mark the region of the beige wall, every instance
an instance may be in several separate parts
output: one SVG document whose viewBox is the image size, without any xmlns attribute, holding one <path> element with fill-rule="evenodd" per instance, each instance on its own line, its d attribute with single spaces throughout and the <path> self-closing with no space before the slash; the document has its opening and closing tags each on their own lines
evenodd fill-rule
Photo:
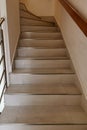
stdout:
<svg viewBox="0 0 87 130">
<path fill-rule="evenodd" d="M 19 1 L 17 0 L 6 0 L 7 10 L 7 16 L 8 22 L 7 20 L 8 24 L 8 30 L 9 42 L 10 46 L 9 44 L 10 48 L 10 52 L 11 60 L 11 64 L 13 62 L 14 54 L 15 56 L 15 51 L 18 41 L 20 32 L 20 28 L 19 15 Z"/>
<path fill-rule="evenodd" d="M 83 16 L 87 19 L 87 0 L 67 0 L 79 11 L 82 15 Z"/>
<path fill-rule="evenodd" d="M 54 14 L 54 5 L 53 7 L 54 3 L 54 0 L 20 0 L 21 2 L 25 2 L 25 4 L 26 4 L 28 9 L 33 13 L 39 16 L 53 16 Z"/>
<path fill-rule="evenodd" d="M 65 41 L 71 57 L 76 71 L 78 77 L 82 86 L 83 91 L 87 99 L 87 62 L 86 58 L 87 54 L 87 38 L 79 28 L 77 25 L 72 19 L 62 6 L 60 4 L 57 0 L 55 0 L 55 17 L 60 27 Z M 87 6 L 87 2 L 86 0 L 86 4 Z M 78 0 L 80 1 L 82 0 Z M 85 9 L 85 6 L 84 7 Z"/>
<path fill-rule="evenodd" d="M 12 70 L 12 63 L 15 52 L 15 49 L 18 42 L 19 33 L 20 33 L 19 18 L 19 1 L 17 0 L 0 0 L 0 13 L 1 17 L 4 17 L 5 19 L 5 20 L 2 26 L 4 35 L 5 52 L 6 54 L 6 62 L 7 72 L 8 84 L 9 86 L 9 72 L 13 71 Z"/>
<path fill-rule="evenodd" d="M 4 36 L 4 42 L 5 48 L 5 52 L 6 56 L 5 54 L 6 58 L 6 63 L 7 73 L 7 77 L 8 83 L 9 85 L 9 73 L 11 70 L 11 66 L 10 53 L 9 41 L 8 34 L 8 30 L 7 19 L 7 15 L 6 4 L 6 0 L 0 0 L 0 9 L 1 17 L 4 17 L 5 19 L 5 20 L 2 25 Z"/>
</svg>

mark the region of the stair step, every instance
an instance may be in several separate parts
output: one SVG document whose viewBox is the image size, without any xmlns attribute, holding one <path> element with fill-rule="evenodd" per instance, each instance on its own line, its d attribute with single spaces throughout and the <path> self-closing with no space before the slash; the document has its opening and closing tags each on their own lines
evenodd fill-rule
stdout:
<svg viewBox="0 0 87 130">
<path fill-rule="evenodd" d="M 30 32 L 28 31 L 33 32 L 56 32 L 60 31 L 59 28 L 55 27 L 47 27 L 43 26 L 45 27 L 41 26 L 21 26 L 21 32 Z"/>
<path fill-rule="evenodd" d="M 39 83 L 37 84 L 42 83 L 74 83 L 76 78 L 76 75 L 74 74 L 34 74 L 24 73 L 20 73 L 16 71 L 16 73 L 11 73 L 10 76 L 10 84 L 35 84 Z"/>
<path fill-rule="evenodd" d="M 5 104 L 8 106 L 25 106 L 36 105 L 34 106 L 39 105 L 47 106 L 45 105 L 52 106 L 66 106 L 64 105 L 68 106 L 73 105 L 71 106 L 80 105 L 81 103 L 81 95 L 31 95 L 24 93 L 19 94 L 21 93 L 12 93 L 10 94 L 5 94 Z"/>
<path fill-rule="evenodd" d="M 41 40 L 27 39 L 21 39 L 19 42 L 20 46 L 23 47 L 44 47 L 47 48 L 45 47 L 50 48 L 65 48 L 65 45 L 63 40 Z"/>
<path fill-rule="evenodd" d="M 20 57 L 23 58 L 30 60 L 69 60 L 69 58 L 67 57 L 43 57 L 39 56 L 39 57 L 34 56 L 36 57 L 32 57 L 28 56 L 30 57 Z"/>
<path fill-rule="evenodd" d="M 30 73 L 28 74 L 38 74 L 36 75 L 40 74 L 44 74 L 42 75 L 47 74 L 47 75 L 50 74 L 74 74 L 74 71 L 70 69 L 51 69 L 53 68 L 49 69 L 48 68 L 46 69 L 40 68 L 42 69 L 38 68 L 40 69 L 34 68 L 32 69 L 16 69 L 12 72 L 15 73 L 23 73 L 21 74 L 25 73 L 24 74 Z"/>
<path fill-rule="evenodd" d="M 37 33 L 33 32 L 22 32 L 21 34 L 21 38 L 24 39 L 46 39 L 44 40 L 49 39 L 51 39 L 49 40 L 53 39 L 57 40 L 58 38 L 58 40 L 63 38 L 62 37 L 61 33 L 43 33 L 35 32 Z"/>
<path fill-rule="evenodd" d="M 35 125 L 21 124 L 4 124 L 0 126 L 0 129 L 3 130 L 87 130 L 87 125 Z"/>
<path fill-rule="evenodd" d="M 27 10 L 21 9 L 20 12 L 20 18 L 29 18 L 37 20 L 40 20 L 40 18 L 28 12 Z"/>
<path fill-rule="evenodd" d="M 33 16 L 38 19 L 42 19 L 40 17 L 35 15 L 27 9 L 26 5 L 24 3 L 20 3 L 19 10 L 20 8 L 20 13 L 23 14 L 23 12 L 26 12 L 32 16 Z M 24 15 L 25 17 L 25 14 Z"/>
<path fill-rule="evenodd" d="M 10 86 L 7 91 L 7 94 L 13 94 L 17 93 L 15 94 L 19 93 L 22 94 L 20 93 L 24 93 L 32 95 L 59 95 L 57 94 L 62 95 L 80 95 L 81 93 L 77 86 L 74 84 L 64 84 L 60 83 L 62 84 L 31 84 L 25 85 L 27 84 L 23 85 L 10 85 Z"/>
<path fill-rule="evenodd" d="M 28 57 L 29 56 L 36 57 L 34 56 L 39 57 L 39 56 L 44 57 L 65 57 L 66 56 L 67 58 L 67 49 L 63 48 L 62 49 L 60 48 L 54 48 L 56 49 L 49 48 L 51 49 L 46 48 L 42 48 L 28 47 L 20 47 L 16 50 L 19 50 L 17 52 L 18 56 Z"/>
<path fill-rule="evenodd" d="M 0 117 L 0 123 L 18 123 L 16 124 L 21 123 L 33 125 L 87 125 L 87 115 L 84 111 L 80 106 L 55 106 L 57 107 L 53 106 L 49 107 L 50 106 L 42 106 L 38 105 L 40 106 L 14 106 L 16 107 L 7 106 L 4 111 Z"/>
<path fill-rule="evenodd" d="M 43 21 L 40 17 L 36 16 L 27 10 L 26 6 L 24 4 L 20 4 L 20 16 L 21 30 L 21 34 L 18 48 L 17 49 L 17 53 L 14 64 L 14 68 L 13 72 L 9 76 L 10 81 L 10 85 L 5 95 L 5 104 L 6 106 L 3 112 L 0 116 L 0 129 L 3 130 L 40 130 L 87 130 L 87 114 L 81 106 L 81 102 L 82 94 L 80 90 L 76 84 L 77 77 L 74 71 L 71 67 L 71 61 L 68 55 L 66 47 L 61 33 L 59 27 L 57 28 L 55 24 L 50 22 Z"/>
<path fill-rule="evenodd" d="M 35 26 L 53 26 L 55 24 L 52 23 L 39 20 L 34 20 L 36 19 L 32 20 L 34 19 L 22 18 L 20 20 L 20 24 L 22 25 Z"/>
<path fill-rule="evenodd" d="M 25 69 L 30 68 L 39 68 L 37 69 L 42 68 L 46 68 L 55 69 L 59 69 L 60 68 L 61 69 L 66 68 L 64 69 L 69 68 L 70 68 L 71 64 L 71 61 L 69 60 L 31 60 L 33 59 L 30 60 L 29 58 L 17 57 L 15 60 L 15 68 L 21 68 L 19 69 L 25 68 L 23 69 L 27 68 Z"/>
</svg>

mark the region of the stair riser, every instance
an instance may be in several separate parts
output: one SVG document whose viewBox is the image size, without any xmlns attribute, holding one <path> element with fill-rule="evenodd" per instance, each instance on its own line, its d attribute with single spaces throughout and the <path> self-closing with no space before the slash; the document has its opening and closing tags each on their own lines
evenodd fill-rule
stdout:
<svg viewBox="0 0 87 130">
<path fill-rule="evenodd" d="M 75 79 L 75 75 L 73 74 L 66 74 L 62 75 L 64 74 L 49 75 L 39 75 L 27 74 L 29 73 L 25 74 L 21 73 L 17 74 L 18 73 L 14 73 L 10 74 L 10 84 L 30 84 L 45 83 L 74 83 Z"/>
<path fill-rule="evenodd" d="M 31 25 L 44 26 L 53 26 L 53 24 L 47 22 L 43 22 L 38 20 L 38 21 L 26 19 L 27 18 L 21 18 L 21 22 L 20 20 L 21 25 L 29 25 L 33 26 Z"/>
<path fill-rule="evenodd" d="M 37 20 L 39 19 L 29 14 L 24 12 L 25 13 L 20 14 L 20 18 L 28 18 Z"/>
<path fill-rule="evenodd" d="M 18 49 L 18 56 L 26 56 L 39 57 L 37 56 L 44 57 L 67 57 L 67 50 L 65 49 L 38 49 L 34 48 L 36 49 L 30 48 L 22 48 L 24 47 Z"/>
<path fill-rule="evenodd" d="M 25 38 L 25 39 L 29 38 L 34 39 L 32 38 L 41 39 L 62 39 L 62 37 L 60 33 L 33 33 L 29 32 L 25 32 L 21 34 L 21 38 Z"/>
<path fill-rule="evenodd" d="M 24 94 L 26 95 L 20 94 L 15 94 L 11 95 L 7 94 L 9 95 L 5 95 L 5 101 L 7 102 L 5 102 L 7 106 L 20 106 L 35 105 L 47 105 L 51 106 L 51 105 L 55 106 L 59 106 L 72 105 L 80 105 L 81 97 L 80 95 L 32 95 Z"/>
<path fill-rule="evenodd" d="M 30 19 L 40 20 L 40 18 L 38 18 L 38 17 L 33 15 L 33 14 L 27 12 L 27 10 L 21 9 L 20 12 L 20 17 L 23 18 L 32 18 Z"/>
<path fill-rule="evenodd" d="M 65 48 L 65 45 L 63 41 L 61 40 L 57 41 L 59 40 L 31 40 L 24 39 L 20 40 L 20 46 L 25 46 L 30 47 L 28 46 L 33 47 L 44 47 L 55 48 L 53 47 L 58 48 Z"/>
<path fill-rule="evenodd" d="M 55 32 L 60 31 L 55 27 L 33 27 L 25 26 L 21 26 L 21 31 L 30 32 L 35 32 L 33 31 L 38 32 Z"/>
<path fill-rule="evenodd" d="M 15 60 L 15 68 L 22 68 L 20 69 L 24 68 L 28 69 L 26 68 L 39 68 L 37 69 L 42 68 L 55 68 L 53 69 L 58 68 L 70 68 L 71 62 L 68 60 L 63 60 L 65 61 L 59 60 Z"/>
<path fill-rule="evenodd" d="M 7 94 L 10 93 L 10 94 L 15 93 L 24 93 L 32 95 L 32 94 L 35 95 L 35 94 L 38 95 L 42 95 L 40 94 L 45 95 L 62 95 L 60 94 L 65 95 L 81 95 L 81 92 L 80 91 L 75 84 L 35 84 L 31 85 L 33 84 L 29 84 L 27 85 L 10 85 L 9 90 L 8 88 Z"/>
</svg>

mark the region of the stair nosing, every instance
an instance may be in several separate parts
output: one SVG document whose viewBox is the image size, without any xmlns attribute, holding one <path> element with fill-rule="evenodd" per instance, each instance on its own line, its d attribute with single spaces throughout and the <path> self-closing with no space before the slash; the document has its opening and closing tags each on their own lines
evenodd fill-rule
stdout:
<svg viewBox="0 0 87 130">
<path fill-rule="evenodd" d="M 70 60 L 70 58 L 68 57 L 54 57 L 56 58 L 52 57 L 28 57 L 22 56 L 19 58 L 26 58 L 24 59 L 28 58 L 30 60 Z"/>
<path fill-rule="evenodd" d="M 55 61 L 72 61 L 70 59 L 56 59 L 56 60 L 55 59 L 40 59 L 40 60 L 43 60 L 44 61 L 46 60 L 46 61 L 53 60 L 53 61 L 55 60 Z M 31 59 L 27 57 L 20 57 L 19 55 L 18 57 L 15 58 L 15 60 L 37 60 L 37 59 Z M 39 59 L 38 59 L 39 60 Z M 57 68 L 56 68 L 57 69 Z"/>
<path fill-rule="evenodd" d="M 44 95 L 49 96 L 69 96 L 67 95 L 72 96 L 81 96 L 82 94 L 81 93 L 77 94 L 34 94 L 22 92 L 17 92 L 19 93 L 15 92 L 17 93 L 13 92 L 6 92 L 5 95 L 28 95 L 33 96 L 31 95 L 42 96 L 46 96 Z"/>
</svg>

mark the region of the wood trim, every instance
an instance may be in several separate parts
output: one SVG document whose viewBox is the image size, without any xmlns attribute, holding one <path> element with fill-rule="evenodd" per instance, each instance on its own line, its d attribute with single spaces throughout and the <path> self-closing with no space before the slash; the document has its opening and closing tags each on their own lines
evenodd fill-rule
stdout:
<svg viewBox="0 0 87 130">
<path fill-rule="evenodd" d="M 66 0 L 58 0 L 65 9 L 70 15 L 79 27 L 83 32 L 85 35 L 86 37 L 87 35 L 87 20 L 84 18 L 82 16 L 70 3 Z"/>
</svg>

